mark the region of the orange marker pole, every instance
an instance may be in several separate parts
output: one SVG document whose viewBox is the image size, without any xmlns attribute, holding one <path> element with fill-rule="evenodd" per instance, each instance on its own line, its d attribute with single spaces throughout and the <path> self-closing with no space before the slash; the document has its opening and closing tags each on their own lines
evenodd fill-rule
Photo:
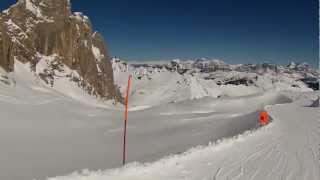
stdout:
<svg viewBox="0 0 320 180">
<path fill-rule="evenodd" d="M 129 74 L 127 89 L 125 100 L 125 104 L 124 125 L 123 142 L 123 165 L 125 165 L 126 161 L 126 140 L 127 128 L 128 112 L 128 102 L 130 90 L 132 76 L 130 75 Z"/>
</svg>

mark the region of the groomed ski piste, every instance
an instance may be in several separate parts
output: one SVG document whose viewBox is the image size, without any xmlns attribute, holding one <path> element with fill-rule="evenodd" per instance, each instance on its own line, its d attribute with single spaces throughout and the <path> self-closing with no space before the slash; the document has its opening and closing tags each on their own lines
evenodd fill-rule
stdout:
<svg viewBox="0 0 320 180">
<path fill-rule="evenodd" d="M 11 85 L 0 84 L 1 125 L 0 130 L 0 179 L 7 180 L 33 179 L 64 180 L 139 180 L 143 179 L 154 180 L 185 180 L 260 179 L 279 179 L 316 180 L 320 178 L 320 107 L 309 107 L 320 95 L 320 91 L 313 91 L 299 83 L 299 89 L 292 86 L 293 81 L 285 77 L 279 77 L 279 82 L 271 84 L 266 74 L 258 87 L 236 85 L 215 86 L 199 77 L 187 75 L 183 76 L 173 72 L 163 72 L 152 75 L 151 79 L 134 80 L 130 100 L 130 107 L 128 125 L 128 164 L 122 168 L 122 150 L 123 106 L 97 100 L 86 93 L 63 77 L 55 79 L 55 87 L 49 87 L 39 80 L 35 74 L 30 72 L 29 65 L 17 62 L 15 64 L 15 72 L 8 75 L 4 80 Z M 123 93 L 128 74 L 133 73 L 126 71 L 115 71 L 116 81 Z M 258 113 L 265 109 L 272 118 L 272 122 L 266 126 L 259 128 Z M 67 68 L 65 73 L 71 73 Z"/>
<path fill-rule="evenodd" d="M 132 163 L 123 168 L 93 172 L 86 170 L 66 176 L 52 178 L 48 178 L 51 180 L 91 180 L 114 179 L 120 180 L 131 179 L 175 180 L 194 179 L 210 180 L 223 179 L 266 179 L 283 180 L 295 179 L 314 180 L 319 179 L 320 175 L 319 145 L 320 135 L 320 112 L 319 108 L 309 108 L 304 105 L 309 105 L 310 101 L 304 101 L 307 99 L 320 94 L 312 94 L 302 97 L 298 97 L 299 101 L 291 104 L 267 106 L 267 110 L 274 119 L 273 123 L 265 127 L 252 131 L 248 131 L 235 137 L 218 141 L 207 146 L 199 146 L 179 155 L 174 155 L 152 163 L 140 164 L 142 163 Z"/>
</svg>

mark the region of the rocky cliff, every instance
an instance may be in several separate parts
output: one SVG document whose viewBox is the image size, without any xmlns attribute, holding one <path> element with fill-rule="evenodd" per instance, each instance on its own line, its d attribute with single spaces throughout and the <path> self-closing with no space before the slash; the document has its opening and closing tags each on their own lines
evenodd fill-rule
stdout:
<svg viewBox="0 0 320 180">
<path fill-rule="evenodd" d="M 89 18 L 81 13 L 71 13 L 71 7 L 70 0 L 19 0 L 17 3 L 1 13 L 0 18 L 0 66 L 8 72 L 14 71 L 14 62 L 19 61 L 26 63 L 30 63 L 30 68 L 44 80 L 49 84 L 48 78 L 51 79 L 50 84 L 54 86 L 55 73 L 61 66 L 65 66 L 77 73 L 80 77 L 75 77 L 67 74 L 66 76 L 77 82 L 79 85 L 89 93 L 105 99 L 116 99 L 120 102 L 121 98 L 114 84 L 112 68 L 103 37 L 98 33 L 92 31 L 92 27 Z M 37 66 L 44 57 L 50 57 L 47 68 L 37 68 Z"/>
</svg>

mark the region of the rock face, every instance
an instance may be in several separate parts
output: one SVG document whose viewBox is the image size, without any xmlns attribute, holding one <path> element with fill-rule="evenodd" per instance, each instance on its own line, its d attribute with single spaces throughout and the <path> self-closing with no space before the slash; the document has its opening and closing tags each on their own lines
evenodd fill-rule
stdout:
<svg viewBox="0 0 320 180">
<path fill-rule="evenodd" d="M 90 19 L 81 13 L 71 13 L 71 7 L 70 0 L 19 0 L 17 3 L 1 13 L 0 18 L 0 66 L 8 72 L 14 71 L 14 61 L 18 60 L 22 62 L 31 64 L 31 70 L 36 71 L 36 67 L 42 56 L 51 56 L 56 57 L 55 61 L 65 65 L 69 68 L 77 72 L 80 76 L 81 86 L 91 94 L 106 99 L 115 99 L 120 102 L 121 97 L 114 85 L 112 67 L 103 38 L 99 33 L 92 31 Z"/>
</svg>

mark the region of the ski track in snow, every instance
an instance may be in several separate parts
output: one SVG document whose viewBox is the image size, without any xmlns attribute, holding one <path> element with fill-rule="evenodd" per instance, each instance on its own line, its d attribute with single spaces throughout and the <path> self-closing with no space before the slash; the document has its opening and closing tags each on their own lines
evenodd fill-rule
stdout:
<svg viewBox="0 0 320 180">
<path fill-rule="evenodd" d="M 100 180 L 104 179 L 121 180 L 136 180 L 141 179 L 164 180 L 183 180 L 187 179 L 194 180 L 257 180 L 255 179 L 264 180 L 316 180 L 320 178 L 320 118 L 320 108 L 310 108 L 298 103 L 269 106 L 266 109 L 275 120 L 267 126 L 255 131 L 246 133 L 232 139 L 228 139 L 206 147 L 201 147 L 195 148 L 181 155 L 172 156 L 153 163 L 142 164 L 136 163 L 130 164 L 123 168 L 96 172 L 84 171 L 81 173 L 74 173 L 68 176 L 49 178 L 49 180 Z"/>
</svg>

